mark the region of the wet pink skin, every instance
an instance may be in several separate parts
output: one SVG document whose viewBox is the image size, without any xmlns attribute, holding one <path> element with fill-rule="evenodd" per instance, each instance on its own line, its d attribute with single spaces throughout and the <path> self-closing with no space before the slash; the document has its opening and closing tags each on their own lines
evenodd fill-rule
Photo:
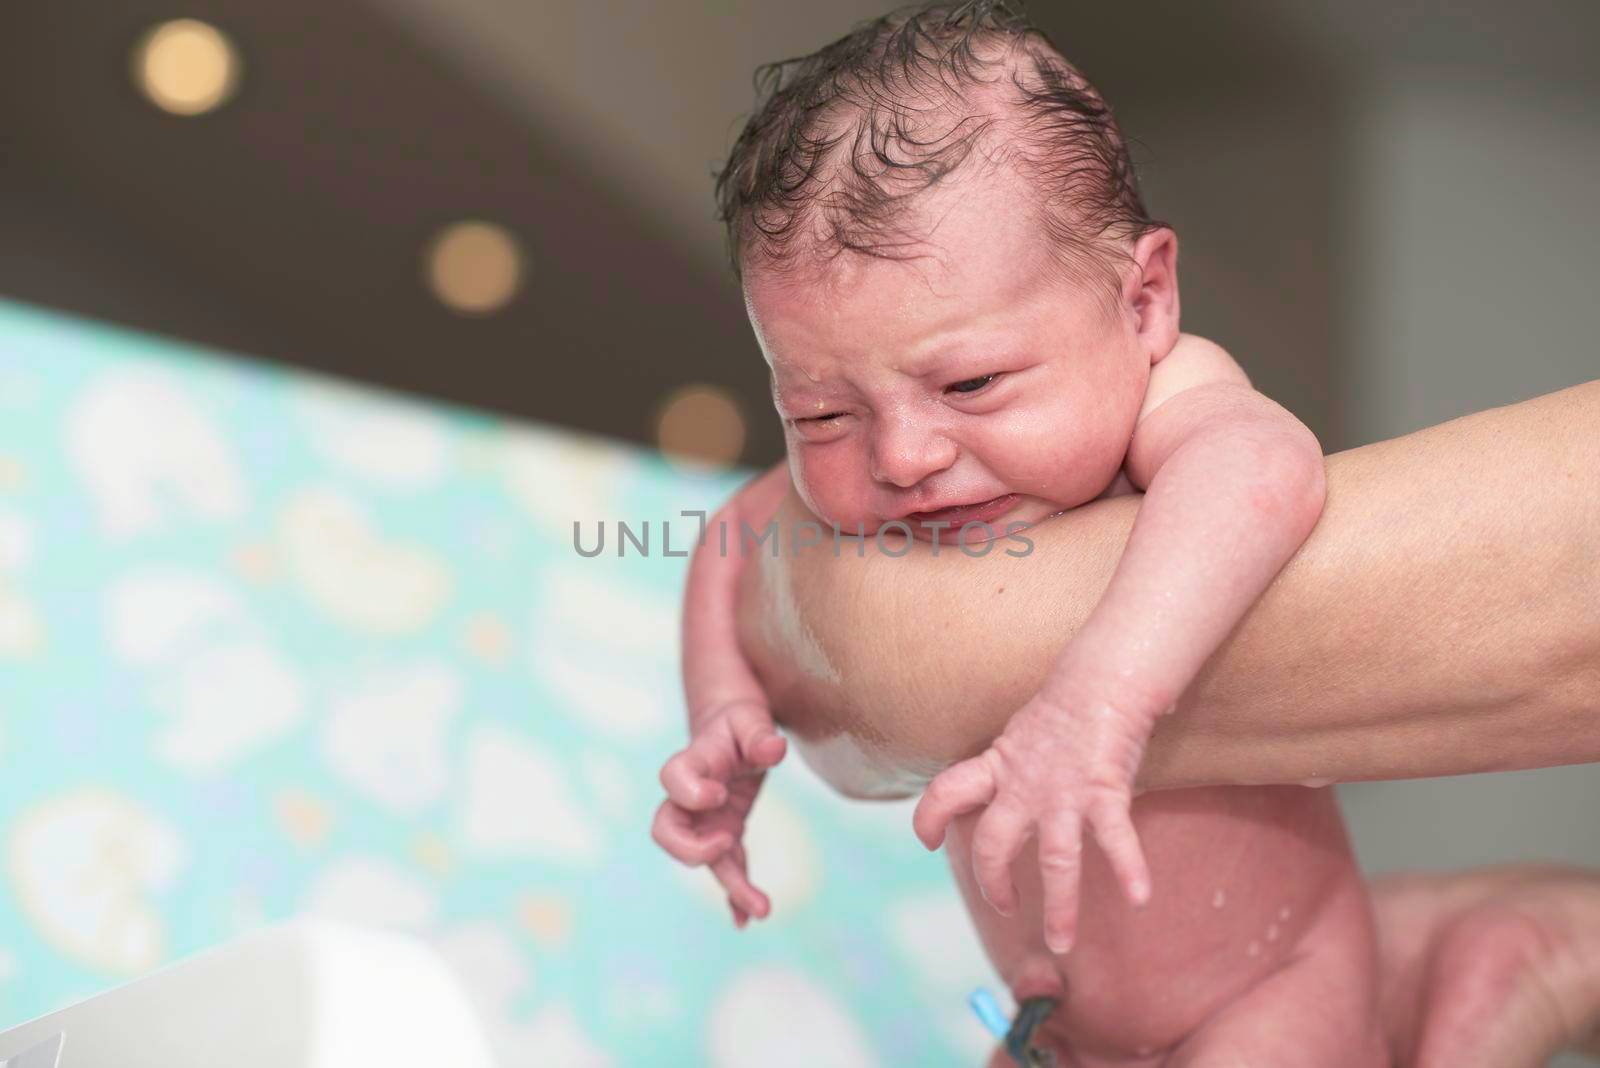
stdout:
<svg viewBox="0 0 1600 1068">
<path fill-rule="evenodd" d="M 927 255 L 905 262 L 846 254 L 791 272 L 745 264 L 745 303 L 770 370 L 794 490 L 820 521 L 872 533 L 897 520 L 927 541 L 936 534 L 916 515 L 1013 496 L 1005 508 L 982 513 L 997 534 L 1013 523 L 1032 524 L 1111 492 L 1147 491 L 1117 574 L 1037 696 L 1016 711 L 986 751 L 943 770 L 928 784 L 913 824 L 929 849 L 944 843 L 991 959 L 1018 997 L 1092 983 L 1104 996 L 1078 994 L 1050 1028 L 1051 1042 L 1083 1063 L 1116 1063 L 1150 1045 L 1192 1064 L 1247 1048 L 1252 1013 L 1306 1024 L 1286 1037 L 1327 1058 L 1303 1063 L 1376 1064 L 1362 993 L 1373 978 L 1371 919 L 1332 797 L 1297 788 L 1184 791 L 1134 804 L 1131 787 L 1151 729 L 1308 533 L 1321 507 L 1321 453 L 1313 437 L 1288 414 L 1255 392 L 1226 353 L 1179 334 L 1175 236 L 1163 229 L 1124 244 L 1103 288 L 1053 269 L 1026 189 L 996 173 L 939 185 L 909 209 Z M 770 907 L 748 880 L 739 838 L 762 773 L 778 759 L 769 716 L 752 675 L 739 662 L 733 611 L 739 563 L 699 553 L 691 564 L 685 615 L 685 675 L 693 741 L 662 770 L 669 796 L 657 840 L 686 863 L 708 863 L 728 890 L 737 923 Z M 1349 992 L 1323 1035 L 1315 1025 L 1328 981 Z M 1223 879 L 1239 906 L 1221 923 L 1202 907 Z M 1269 935 L 1270 917 L 1288 902 L 1299 923 Z M 735 499 L 728 514 L 761 522 L 772 512 Z M 758 485 L 764 501 L 777 489 L 770 472 Z"/>
<path fill-rule="evenodd" d="M 858 256 L 838 257 L 822 273 L 746 270 L 745 300 L 752 325 L 772 373 L 774 403 L 784 427 L 791 478 L 800 497 L 818 518 L 872 534 L 885 522 L 916 513 L 1018 494 L 1016 506 L 991 522 L 998 528 L 1012 520 L 1032 523 L 1095 498 L 1112 482 L 1122 465 L 1153 365 L 1170 350 L 1176 329 L 1144 331 L 1126 308 L 1108 309 L 1095 292 L 1061 285 L 1018 192 L 997 181 L 979 191 L 958 183 L 926 204 L 928 218 L 938 217 L 939 246 L 925 260 L 897 262 Z M 932 541 L 932 532 L 914 524 L 914 536 Z"/>
</svg>

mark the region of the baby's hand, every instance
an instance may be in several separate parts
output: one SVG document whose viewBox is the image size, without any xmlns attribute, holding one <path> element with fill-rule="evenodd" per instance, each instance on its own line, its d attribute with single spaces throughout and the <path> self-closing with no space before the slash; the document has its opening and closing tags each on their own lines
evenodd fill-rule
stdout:
<svg viewBox="0 0 1600 1068">
<path fill-rule="evenodd" d="M 749 881 L 742 837 L 746 821 L 767 770 L 782 760 L 787 744 L 775 727 L 768 707 L 753 699 L 736 701 L 694 720 L 696 726 L 690 744 L 667 760 L 659 775 L 668 796 L 658 809 L 652 827 L 653 840 L 676 859 L 690 866 L 707 865 L 727 892 L 736 927 L 742 928 L 752 915 L 763 919 L 770 911 L 769 898 Z"/>
<path fill-rule="evenodd" d="M 913 814 L 913 828 L 928 849 L 939 848 L 950 819 L 964 812 L 987 805 L 973 832 L 972 853 L 975 878 L 986 900 L 1004 917 L 1013 914 L 1018 900 L 1009 872 L 1027 837 L 1036 826 L 1044 900 L 1044 935 L 1051 952 L 1065 954 L 1074 943 L 1077 923 L 1083 819 L 1087 818 L 1131 902 L 1140 906 L 1148 900 L 1151 880 L 1130 814 L 1134 780 L 1154 718 L 1119 712 L 1101 700 L 1047 697 L 1041 693 L 1013 715 L 1002 733 L 984 753 L 950 766 L 933 779 Z"/>
</svg>

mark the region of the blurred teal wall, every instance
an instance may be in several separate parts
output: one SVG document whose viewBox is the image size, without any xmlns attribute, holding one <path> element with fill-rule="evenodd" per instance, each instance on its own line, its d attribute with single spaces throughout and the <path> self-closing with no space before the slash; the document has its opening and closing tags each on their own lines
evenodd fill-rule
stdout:
<svg viewBox="0 0 1600 1068">
<path fill-rule="evenodd" d="M 749 832 L 754 880 L 774 896 L 774 917 L 737 933 L 711 876 L 672 864 L 649 840 L 660 763 L 684 740 L 677 663 L 678 599 L 687 561 L 660 554 L 659 523 L 720 502 L 748 473 L 703 476 L 674 469 L 654 453 L 415 401 L 0 302 L 0 851 L 0 1029 L 90 995 L 264 923 L 305 911 L 415 932 L 442 949 L 477 1000 L 505 1065 L 976 1064 L 990 1045 L 962 1002 L 973 983 L 991 981 L 939 856 L 924 853 L 909 830 L 909 806 L 838 800 L 791 755 L 769 778 Z M 652 522 L 652 556 L 615 558 L 615 521 Z M 574 519 L 590 541 L 599 519 L 608 521 L 607 555 L 585 560 L 571 546 Z"/>
</svg>

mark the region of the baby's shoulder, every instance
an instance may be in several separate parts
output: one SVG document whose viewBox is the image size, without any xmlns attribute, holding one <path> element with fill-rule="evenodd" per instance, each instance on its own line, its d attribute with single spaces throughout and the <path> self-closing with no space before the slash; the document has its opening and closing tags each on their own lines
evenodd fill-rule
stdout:
<svg viewBox="0 0 1600 1068">
<path fill-rule="evenodd" d="M 1153 366 L 1139 415 L 1140 420 L 1173 396 L 1195 387 L 1215 383 L 1231 383 L 1251 387 L 1250 380 L 1243 370 L 1225 349 L 1208 340 L 1195 335 L 1181 334 L 1171 351 Z"/>
</svg>

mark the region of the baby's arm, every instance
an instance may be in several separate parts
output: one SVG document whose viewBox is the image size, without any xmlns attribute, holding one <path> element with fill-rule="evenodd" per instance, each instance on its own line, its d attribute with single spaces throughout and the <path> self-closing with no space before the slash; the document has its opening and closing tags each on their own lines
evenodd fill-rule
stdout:
<svg viewBox="0 0 1600 1068">
<path fill-rule="evenodd" d="M 767 705 L 766 694 L 744 657 L 738 641 L 736 618 L 738 581 L 747 557 L 742 550 L 741 522 L 758 534 L 771 520 L 790 485 L 787 464 L 782 461 L 746 485 L 708 521 L 703 536 L 692 557 L 686 584 L 683 620 L 682 669 L 691 735 L 709 718 L 743 702 Z"/>
<path fill-rule="evenodd" d="M 1285 409 L 1251 388 L 1248 379 L 1224 349 L 1187 334 L 1155 368 L 1124 466 L 1130 481 L 1145 492 L 1127 545 L 1104 596 L 1050 674 L 1043 690 L 1066 700 L 1092 695 L 1144 723 L 1169 710 L 1203 665 L 1307 537 L 1320 515 L 1324 497 L 1324 462 L 1314 434 Z"/>
<path fill-rule="evenodd" d="M 1320 513 L 1324 493 L 1322 457 L 1314 435 L 1280 407 L 1256 392 L 1223 349 L 1187 335 L 1156 365 L 1124 466 L 1131 483 L 1146 490 L 1129 541 L 1105 594 L 1047 676 L 1041 691 L 1014 715 L 986 752 L 944 770 L 930 785 L 914 815 L 914 827 L 927 846 L 937 847 L 952 816 L 978 806 L 988 807 L 975 833 L 973 859 L 978 886 L 1002 916 L 1015 907 L 1009 866 L 1035 825 L 1044 888 L 1046 941 L 1057 954 L 1067 952 L 1075 938 L 1082 824 L 1086 818 L 1130 900 L 1141 904 L 1150 893 L 1148 872 L 1129 813 L 1135 775 L 1157 717 L 1170 709 L 1210 656 L 1309 534 Z"/>
<path fill-rule="evenodd" d="M 707 522 L 704 534 L 691 559 L 684 600 L 682 664 L 691 743 L 665 762 L 659 777 L 669 796 L 658 809 L 651 834 L 660 846 L 684 864 L 707 864 L 727 891 L 736 924 L 742 927 L 749 915 L 766 916 L 770 906 L 766 896 L 749 882 L 742 840 L 743 827 L 766 770 L 780 761 L 787 746 L 774 727 L 766 695 L 740 649 L 736 626 L 737 590 L 744 563 L 742 524 L 759 532 L 771 519 L 789 487 L 787 464 L 781 463 L 750 482 Z"/>
</svg>

